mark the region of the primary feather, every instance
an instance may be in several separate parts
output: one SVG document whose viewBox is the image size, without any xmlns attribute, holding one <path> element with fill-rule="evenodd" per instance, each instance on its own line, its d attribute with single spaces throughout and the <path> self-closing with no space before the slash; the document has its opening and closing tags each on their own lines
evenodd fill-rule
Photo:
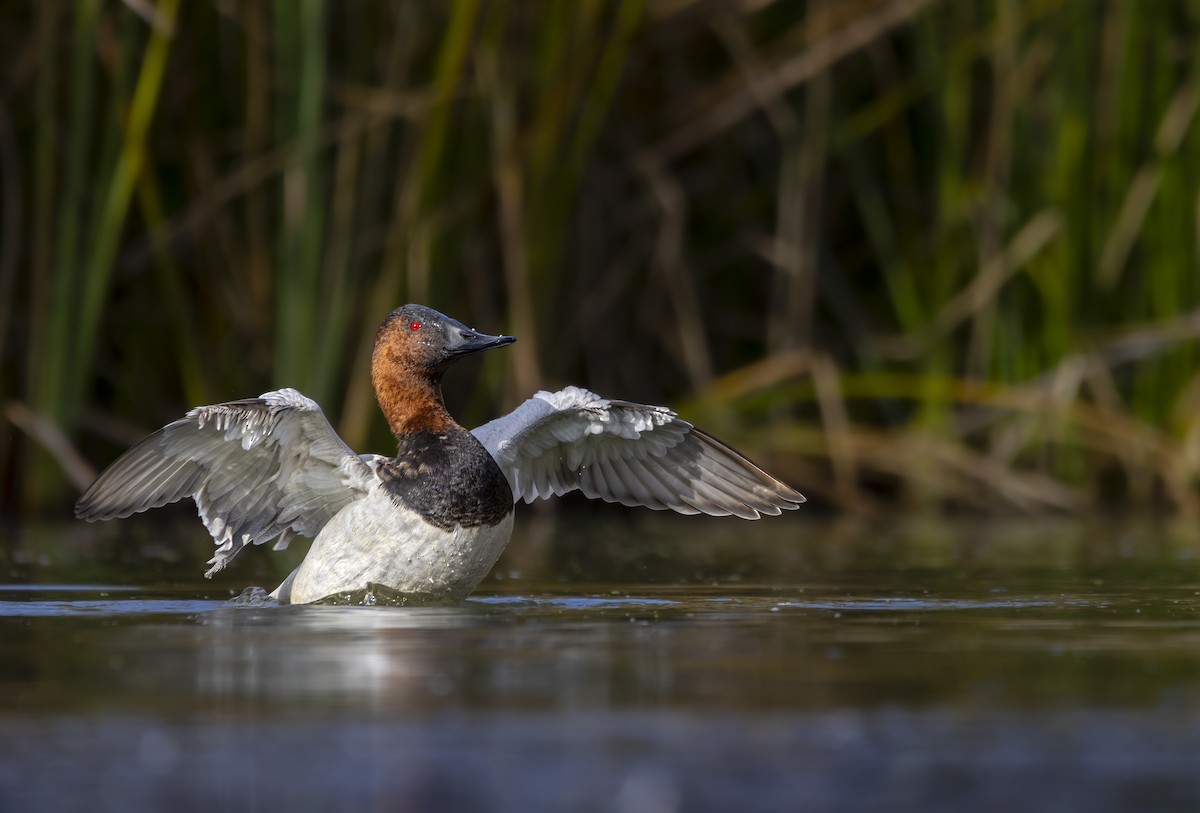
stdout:
<svg viewBox="0 0 1200 813">
<path fill-rule="evenodd" d="M 606 399 L 582 388 L 568 387 L 558 392 L 538 392 L 511 413 L 472 430 L 506 474 L 516 500 L 531 502 L 577 490 L 590 498 L 687 514 L 732 515 L 752 519 L 795 508 L 805 500 L 802 495 L 756 466 L 741 454 L 683 420 L 667 408 Z"/>
<path fill-rule="evenodd" d="M 333 430 L 316 403 L 291 388 L 248 399 L 191 409 L 185 417 L 160 429 L 126 452 L 96 480 L 76 505 L 76 516 L 90 521 L 124 517 L 190 497 L 195 500 L 201 518 L 218 546 L 206 577 L 220 570 L 247 544 L 262 544 L 278 537 L 277 549 L 285 546 L 294 535 L 316 536 L 324 525 L 347 504 L 366 495 L 373 470 L 346 446 Z"/>
</svg>

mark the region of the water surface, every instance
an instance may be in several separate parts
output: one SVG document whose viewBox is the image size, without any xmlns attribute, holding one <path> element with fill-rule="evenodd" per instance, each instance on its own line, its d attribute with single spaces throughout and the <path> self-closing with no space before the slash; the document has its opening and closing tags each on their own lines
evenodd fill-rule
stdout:
<svg viewBox="0 0 1200 813">
<path fill-rule="evenodd" d="M 1197 810 L 1200 805 L 1200 541 L 1190 527 L 1118 522 L 831 524 L 788 518 L 760 524 L 668 518 L 642 513 L 633 519 L 537 518 L 518 525 L 513 547 L 476 596 L 460 605 L 431 607 L 234 607 L 228 600 L 248 584 L 274 585 L 294 560 L 252 550 L 211 582 L 198 578 L 208 555 L 202 529 L 144 523 L 10 529 L 0 562 L 9 575 L 0 596 L 0 810 L 440 810 L 795 811 Z"/>
</svg>

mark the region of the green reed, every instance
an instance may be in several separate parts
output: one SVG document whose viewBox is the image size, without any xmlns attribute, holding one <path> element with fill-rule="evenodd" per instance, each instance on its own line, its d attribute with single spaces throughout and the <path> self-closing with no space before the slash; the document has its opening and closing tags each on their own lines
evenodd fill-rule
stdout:
<svg viewBox="0 0 1200 813">
<path fill-rule="evenodd" d="M 89 473 L 74 453 L 101 465 L 132 439 L 195 405 L 294 385 L 319 401 L 354 448 L 387 451 L 387 440 L 366 377 L 375 324 L 397 303 L 422 300 L 482 328 L 518 334 L 519 344 L 446 381 L 448 399 L 466 423 L 483 419 L 541 387 L 580 382 L 612 396 L 673 402 L 819 496 L 856 511 L 878 504 L 1074 509 L 1119 501 L 1194 509 L 1200 446 L 1197 373 L 1200 147 L 1195 122 L 1200 80 L 1200 8 L 1189 2 L 830 0 L 736 6 L 675 0 L 438 2 L 112 3 L 81 1 L 7 5 L 0 22 L 12 41 L 1 100 L 21 157 L 24 220 L 0 218 L 22 273 L 0 318 L 0 402 L 16 428 L 0 442 L 0 500 L 30 508 L 61 508 Z"/>
</svg>

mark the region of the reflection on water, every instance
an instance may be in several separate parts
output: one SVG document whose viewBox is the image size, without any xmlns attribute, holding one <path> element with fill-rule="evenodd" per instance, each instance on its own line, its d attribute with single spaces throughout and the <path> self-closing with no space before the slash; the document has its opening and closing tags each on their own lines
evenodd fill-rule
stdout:
<svg viewBox="0 0 1200 813">
<path fill-rule="evenodd" d="M 510 552 L 476 597 L 456 605 L 427 607 L 235 606 L 238 573 L 216 585 L 190 576 L 200 558 L 166 556 L 164 538 L 101 536 L 91 542 L 71 529 L 57 542 L 52 529 L 22 530 L 4 549 L 12 584 L 0 587 L 0 810 L 141 810 L 298 807 L 302 809 L 687 811 L 696 810 L 1194 810 L 1200 808 L 1200 544 L 1191 530 L 1128 526 L 909 525 L 875 529 L 790 522 L 700 525 L 651 517 L 642 525 L 540 526 Z M 270 557 L 251 558 L 241 576 L 274 584 Z"/>
</svg>

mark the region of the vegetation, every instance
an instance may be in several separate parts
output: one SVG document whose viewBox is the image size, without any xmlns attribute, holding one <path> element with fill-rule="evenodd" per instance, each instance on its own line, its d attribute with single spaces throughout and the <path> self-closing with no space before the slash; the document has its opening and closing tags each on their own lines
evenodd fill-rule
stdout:
<svg viewBox="0 0 1200 813">
<path fill-rule="evenodd" d="M 385 451 L 389 443 L 368 386 L 369 345 L 380 317 L 405 300 L 427 303 L 486 330 L 516 333 L 519 343 L 447 381 L 449 399 L 465 422 L 483 419 L 540 387 L 579 382 L 605 394 L 677 405 L 686 416 L 740 445 L 818 499 L 860 512 L 876 505 L 1075 510 L 1118 504 L 1197 510 L 1200 460 L 1200 139 L 1194 119 L 1200 94 L 1200 2 L 1114 0 L 811 0 L 804 2 L 685 0 L 456 0 L 452 2 L 82 0 L 6 4 L 0 11 L 0 406 L 0 497 L 5 505 L 59 511 L 120 448 L 192 406 L 294 385 L 319 401 L 352 447 Z"/>
</svg>

